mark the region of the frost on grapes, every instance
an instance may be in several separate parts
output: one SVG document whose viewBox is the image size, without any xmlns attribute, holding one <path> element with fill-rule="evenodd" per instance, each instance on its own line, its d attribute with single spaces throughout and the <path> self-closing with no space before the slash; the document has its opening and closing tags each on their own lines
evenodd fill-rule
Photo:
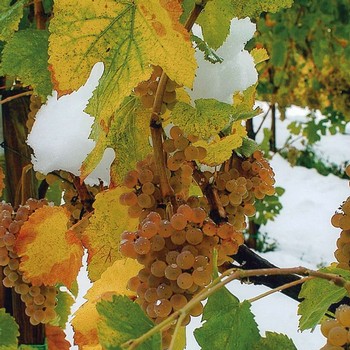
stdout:
<svg viewBox="0 0 350 350">
<path fill-rule="evenodd" d="M 86 84 L 77 91 L 58 99 L 56 90 L 53 92 L 53 96 L 49 97 L 46 104 L 41 107 L 36 116 L 35 122 L 27 140 L 28 145 L 32 147 L 34 153 L 32 157 L 32 162 L 35 170 L 45 174 L 57 170 L 65 170 L 79 176 L 82 163 L 95 146 L 95 141 L 89 138 L 94 118 L 85 113 L 84 110 L 103 72 L 103 63 L 97 63 L 94 67 Z M 85 181 L 90 185 L 99 183 L 99 178 L 108 185 L 110 166 L 115 156 L 113 149 L 106 149 L 101 162 Z"/>
<path fill-rule="evenodd" d="M 232 103 L 232 96 L 234 92 L 243 91 L 257 82 L 258 77 L 253 58 L 248 51 L 244 50 L 244 46 L 253 36 L 257 26 L 251 22 L 249 18 L 241 19 L 234 18 L 231 22 L 230 33 L 224 44 L 216 51 L 219 56 L 223 58 L 223 63 L 212 64 L 204 59 L 204 54 L 198 50 L 196 52 L 196 58 L 199 66 L 196 73 L 193 90 L 189 92 L 190 96 L 193 101 L 200 98 L 213 98 L 226 103 Z M 202 37 L 198 26 L 194 28 L 194 35 Z"/>
</svg>

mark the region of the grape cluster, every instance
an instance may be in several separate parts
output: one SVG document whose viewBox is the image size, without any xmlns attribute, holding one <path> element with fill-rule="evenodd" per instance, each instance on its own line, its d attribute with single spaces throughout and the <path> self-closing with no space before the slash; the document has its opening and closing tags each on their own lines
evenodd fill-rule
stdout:
<svg viewBox="0 0 350 350">
<path fill-rule="evenodd" d="M 162 72 L 162 69 L 158 66 L 154 66 L 152 75 L 149 80 L 140 83 L 134 90 L 136 96 L 139 96 L 142 104 L 146 108 L 152 108 L 154 102 L 159 80 Z M 163 96 L 163 100 L 161 109 L 161 113 L 164 114 L 168 110 L 172 110 L 176 103 L 176 87 L 180 87 L 173 81 L 168 78 L 165 91 Z"/>
<path fill-rule="evenodd" d="M 262 199 L 267 195 L 272 195 L 275 193 L 274 184 L 274 173 L 267 160 L 263 156 L 262 152 L 257 150 L 247 159 L 243 159 L 236 157 L 230 169 L 226 171 L 222 171 L 212 175 L 213 180 L 208 176 L 211 182 L 213 181 L 218 191 L 220 200 L 227 214 L 228 221 L 233 225 L 235 229 L 241 231 L 246 227 L 246 216 L 253 216 L 256 212 L 254 204 L 256 199 Z"/>
<path fill-rule="evenodd" d="M 195 206 L 199 204 L 206 205 L 204 199 L 200 201 L 195 198 L 188 198 L 190 186 L 192 182 L 193 167 L 191 162 L 196 160 L 199 161 L 206 157 L 206 150 L 202 147 L 196 147 L 191 144 L 197 140 L 192 136 L 186 137 L 180 128 L 175 126 L 170 129 L 170 137 L 163 142 L 163 148 L 167 156 L 167 166 L 169 183 L 172 187 L 179 201 L 188 200 L 191 206 Z M 137 169 L 128 172 L 125 177 L 123 184 L 127 187 L 134 190 L 133 191 L 125 193 L 120 197 L 121 204 L 129 206 L 128 210 L 129 216 L 135 218 L 139 217 L 141 222 L 152 210 L 158 212 L 162 218 L 165 218 L 165 210 L 166 204 L 164 204 L 161 194 L 159 177 L 156 171 L 156 166 L 153 155 L 149 155 L 146 159 L 137 163 Z"/>
<path fill-rule="evenodd" d="M 27 117 L 26 126 L 28 130 L 28 132 L 30 132 L 34 123 L 36 114 L 41 107 L 42 103 L 40 96 L 32 94 L 30 97 L 30 103 L 29 108 L 30 110 Z"/>
<path fill-rule="evenodd" d="M 159 323 L 173 312 L 180 309 L 199 291 L 211 282 L 212 270 L 212 256 L 214 247 L 219 250 L 219 261 L 223 262 L 230 260 L 229 255 L 235 254 L 243 240 L 242 234 L 236 231 L 230 223 L 215 224 L 207 215 L 206 211 L 200 207 L 191 208 L 188 204 L 181 204 L 175 214 L 171 216 L 170 220 L 164 219 L 156 212 L 150 212 L 141 222 L 136 232 L 125 231 L 121 238 L 120 251 L 124 256 L 135 259 L 144 266 L 137 275 L 129 280 L 128 288 L 137 294 L 137 301 L 146 313 L 155 323 Z M 185 324 L 190 321 L 190 315 L 197 316 L 202 313 L 202 306 L 199 302 L 190 312 Z M 173 329 L 171 328 L 163 337 L 165 349 Z"/>
<path fill-rule="evenodd" d="M 56 305 L 56 288 L 53 286 L 35 286 L 31 285 L 30 281 L 25 278 L 19 269 L 20 259 L 14 250 L 14 245 L 19 232 L 23 224 L 33 212 L 47 204 L 46 200 L 39 200 L 29 199 L 24 206 L 19 207 L 16 214 L 11 205 L 4 202 L 0 202 L 0 264 L 3 268 L 3 272 L 5 276 L 2 282 L 5 287 L 14 289 L 16 293 L 20 294 L 22 300 L 26 306 L 25 312 L 30 319 L 31 324 L 36 325 L 40 323 L 46 323 L 52 320 L 56 317 L 56 313 L 54 309 Z"/>
<path fill-rule="evenodd" d="M 335 312 L 335 319 L 327 319 L 321 323 L 321 332 L 327 339 L 327 344 L 320 349 L 323 350 L 342 350 L 347 349 L 350 344 L 350 305 L 340 305 Z"/>
<path fill-rule="evenodd" d="M 350 197 L 348 197 L 341 206 L 341 211 L 336 213 L 332 217 L 331 222 L 333 226 L 342 229 L 340 236 L 337 241 L 337 249 L 334 254 L 338 262 L 338 267 L 345 269 L 350 270 Z M 350 177 L 350 166 L 348 166 L 346 170 L 347 175 Z"/>
</svg>

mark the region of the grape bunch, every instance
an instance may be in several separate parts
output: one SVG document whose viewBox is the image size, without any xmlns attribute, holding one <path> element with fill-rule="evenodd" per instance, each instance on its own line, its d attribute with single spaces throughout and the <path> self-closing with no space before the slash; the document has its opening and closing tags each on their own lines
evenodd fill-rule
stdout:
<svg viewBox="0 0 350 350">
<path fill-rule="evenodd" d="M 26 126 L 28 130 L 28 132 L 30 132 L 34 123 L 36 114 L 41 107 L 42 106 L 42 102 L 40 96 L 33 94 L 30 97 L 30 103 L 29 108 L 30 110 L 27 117 Z"/>
<path fill-rule="evenodd" d="M 56 288 L 53 286 L 35 286 L 31 285 L 30 281 L 25 278 L 19 269 L 20 259 L 14 249 L 15 242 L 22 225 L 29 217 L 37 209 L 47 205 L 47 201 L 41 200 L 28 199 L 25 205 L 18 208 L 17 212 L 14 211 L 11 205 L 4 202 L 0 202 L 0 264 L 3 268 L 3 272 L 5 276 L 2 282 L 5 287 L 14 289 L 16 293 L 20 294 L 22 301 L 26 304 L 25 313 L 30 319 L 30 323 L 34 325 L 41 323 L 47 323 L 56 317 L 55 307 L 56 305 Z"/>
<path fill-rule="evenodd" d="M 327 339 L 327 344 L 320 349 L 322 350 L 341 350 L 348 349 L 348 346 L 350 346 L 350 305 L 340 305 L 335 312 L 335 319 L 327 319 L 321 323 L 321 332 Z"/>
<path fill-rule="evenodd" d="M 262 199 L 267 195 L 272 195 L 275 193 L 274 184 L 274 173 L 267 160 L 263 156 L 262 152 L 257 150 L 252 156 L 246 159 L 235 157 L 229 170 L 223 170 L 209 177 L 209 181 L 213 181 L 218 191 L 220 201 L 224 208 L 227 214 L 228 221 L 233 225 L 236 230 L 241 231 L 246 227 L 246 218 L 254 215 L 256 211 L 254 204 L 256 199 Z"/>
<path fill-rule="evenodd" d="M 340 212 L 336 212 L 332 217 L 331 222 L 333 226 L 342 229 L 340 236 L 337 241 L 337 248 L 334 254 L 338 262 L 338 267 L 345 269 L 350 270 L 350 196 L 343 203 L 340 208 L 341 210 Z M 346 170 L 346 174 L 350 177 L 350 166 L 348 166 Z"/>
<path fill-rule="evenodd" d="M 152 108 L 154 102 L 159 80 L 162 72 L 162 69 L 158 66 L 154 66 L 152 75 L 149 80 L 141 82 L 134 90 L 136 96 L 139 96 L 142 104 L 146 108 Z M 167 110 L 172 110 L 175 105 L 177 101 L 176 90 L 179 86 L 172 80 L 168 79 L 163 97 L 161 112 L 163 115 Z"/>
<path fill-rule="evenodd" d="M 218 225 L 209 218 L 206 211 L 200 207 L 191 208 L 188 204 L 182 204 L 178 208 L 176 213 L 171 216 L 169 220 L 163 218 L 156 212 L 150 212 L 140 224 L 136 232 L 125 231 L 121 238 L 120 251 L 124 256 L 135 259 L 144 266 L 136 276 L 131 278 L 128 283 L 128 288 L 137 294 L 137 301 L 145 312 L 155 323 L 159 323 L 172 313 L 182 308 L 197 293 L 211 282 L 213 267 L 212 257 L 214 248 L 219 250 L 219 264 L 232 259 L 228 256 L 237 253 L 238 248 L 243 242 L 243 237 L 241 233 L 236 231 L 230 223 L 224 222 Z M 191 311 L 184 322 L 185 326 L 190 320 L 190 316 L 199 316 L 202 312 L 203 305 L 199 302 Z M 163 335 L 163 347 L 166 348 L 171 338 L 173 328 L 169 328 Z"/>
<path fill-rule="evenodd" d="M 162 218 L 165 218 L 166 203 L 164 203 L 161 193 L 160 186 L 160 180 L 156 170 L 156 166 L 153 155 L 148 155 L 145 160 L 138 162 L 135 170 L 129 171 L 126 175 L 123 182 L 124 186 L 134 191 L 124 193 L 120 198 L 121 204 L 129 206 L 128 211 L 130 217 L 135 218 L 140 218 L 140 222 L 152 211 L 158 212 Z M 197 140 L 192 136 L 186 137 L 180 128 L 175 126 L 170 129 L 170 137 L 163 142 L 163 148 L 167 156 L 167 167 L 169 183 L 172 187 L 179 201 L 187 200 L 193 206 L 200 204 L 206 206 L 205 199 L 199 200 L 196 198 L 188 198 L 190 186 L 192 182 L 193 166 L 191 161 L 199 161 L 206 157 L 206 148 L 193 146 L 191 143 Z"/>
</svg>

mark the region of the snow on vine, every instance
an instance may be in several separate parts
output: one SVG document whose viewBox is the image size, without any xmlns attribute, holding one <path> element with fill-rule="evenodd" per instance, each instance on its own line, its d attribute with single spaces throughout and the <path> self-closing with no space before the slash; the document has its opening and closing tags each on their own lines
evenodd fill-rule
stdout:
<svg viewBox="0 0 350 350">
<path fill-rule="evenodd" d="M 35 170 L 45 174 L 55 170 L 65 170 L 79 176 L 82 162 L 95 146 L 95 141 L 89 138 L 94 118 L 85 113 L 84 110 L 103 72 L 103 63 L 98 63 L 94 67 L 86 84 L 77 91 L 58 99 L 56 90 L 48 99 L 46 104 L 41 107 L 36 116 L 35 122 L 27 140 L 28 145 L 32 147 L 34 154 L 32 157 L 32 162 Z M 105 152 L 101 162 L 86 180 L 87 184 L 97 184 L 101 178 L 107 185 L 109 182 L 109 174 L 110 166 L 114 158 L 114 151 L 109 147 Z"/>
<path fill-rule="evenodd" d="M 197 49 L 196 56 L 199 68 L 197 70 L 193 90 L 188 92 L 193 100 L 201 98 L 214 98 L 220 101 L 228 103 L 232 103 L 232 96 L 234 92 L 243 91 L 257 82 L 258 77 L 253 58 L 248 51 L 244 49 L 245 44 L 252 38 L 256 30 L 256 26 L 248 17 L 244 19 L 234 18 L 231 22 L 230 33 L 226 41 L 216 52 L 223 59 L 222 63 L 212 64 L 204 59 L 204 54 Z M 202 37 L 200 27 L 196 26 L 193 31 L 195 35 Z"/>
</svg>

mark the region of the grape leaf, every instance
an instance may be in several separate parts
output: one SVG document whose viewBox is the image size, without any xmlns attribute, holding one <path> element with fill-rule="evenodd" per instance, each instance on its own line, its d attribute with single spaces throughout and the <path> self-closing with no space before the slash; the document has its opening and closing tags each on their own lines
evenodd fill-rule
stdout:
<svg viewBox="0 0 350 350">
<path fill-rule="evenodd" d="M 57 304 L 55 308 L 56 314 L 57 312 L 57 317 L 52 321 L 50 323 L 51 325 L 60 327 L 60 328 L 64 329 L 69 317 L 71 313 L 71 308 L 75 301 L 73 297 L 68 293 L 60 290 L 57 295 Z"/>
<path fill-rule="evenodd" d="M 30 85 L 33 89 L 34 93 L 40 95 L 44 101 L 52 92 L 52 85 L 50 75 L 48 68 L 48 32 L 44 30 L 27 29 L 16 32 L 5 46 L 2 55 L 2 74 L 18 77 L 24 85 Z"/>
<path fill-rule="evenodd" d="M 183 131 L 189 135 L 196 135 L 203 139 L 208 139 L 212 136 L 218 134 L 224 127 L 236 118 L 233 114 L 235 110 L 234 107 L 226 103 L 218 101 L 214 99 L 199 99 L 195 101 L 195 108 L 188 104 L 179 101 L 175 106 L 171 114 L 173 122 L 180 127 Z"/>
<path fill-rule="evenodd" d="M 6 313 L 6 311 L 4 308 L 0 308 L 0 350 L 17 350 L 18 339 L 17 338 L 19 335 L 19 328 L 15 320 L 10 314 Z"/>
<path fill-rule="evenodd" d="M 252 348 L 253 345 L 258 342 L 260 337 L 257 325 L 254 319 L 254 315 L 250 312 L 250 303 L 246 301 L 240 303 L 238 299 L 234 296 L 224 287 L 208 298 L 208 300 L 203 312 L 202 321 L 205 321 L 201 328 L 195 328 L 194 335 L 202 350 L 210 350 L 214 349 L 227 350 L 244 350 Z"/>
<path fill-rule="evenodd" d="M 272 332 L 266 332 L 266 337 L 264 337 L 260 338 L 260 341 L 253 346 L 253 350 L 274 350 L 278 349 L 289 350 L 297 350 L 292 340 L 285 335 Z"/>
<path fill-rule="evenodd" d="M 50 21 L 49 58 L 55 87 L 60 95 L 76 90 L 86 82 L 93 64 L 103 61 L 105 69 L 98 86 L 88 104 L 86 112 L 96 117 L 92 132 L 92 138 L 97 141 L 101 137 L 108 132 L 113 114 L 138 83 L 148 79 L 152 72 L 151 64 L 161 66 L 170 78 L 180 84 L 191 87 L 193 82 L 196 68 L 193 48 L 190 41 L 189 35 L 183 26 L 178 22 L 178 18 L 182 11 L 181 6 L 177 0 L 173 0 L 160 2 L 155 0 L 115 1 L 108 0 L 80 1 L 78 10 L 75 3 L 68 0 L 62 0 L 54 4 L 55 17 Z"/>
<path fill-rule="evenodd" d="M 324 279 L 316 278 L 303 283 L 299 297 L 299 298 L 304 299 L 299 305 L 298 310 L 298 314 L 301 315 L 299 322 L 299 327 L 301 331 L 314 328 L 319 323 L 331 304 L 339 302 L 347 293 L 346 289 L 338 286 Z M 349 271 L 333 267 L 328 267 L 320 270 L 322 272 L 337 274 L 350 281 L 350 273 Z"/>
<path fill-rule="evenodd" d="M 250 157 L 259 147 L 257 143 L 253 140 L 247 137 L 246 136 L 243 140 L 242 146 L 237 149 L 236 148 L 236 152 L 244 156 L 245 157 Z"/>
<path fill-rule="evenodd" d="M 238 148 L 243 144 L 243 139 L 246 135 L 246 130 L 239 122 L 235 122 L 232 126 L 232 134 L 221 138 L 217 135 L 208 142 L 203 140 L 197 141 L 194 145 L 198 147 L 199 146 L 206 148 L 207 152 L 207 156 L 201 161 L 204 164 L 211 166 L 215 166 L 221 164 L 230 158 L 233 150 Z"/>
<path fill-rule="evenodd" d="M 81 242 L 72 231 L 67 230 L 67 225 L 69 222 L 70 214 L 64 207 L 54 207 L 46 206 L 36 210 L 22 226 L 15 244 L 15 249 L 17 253 L 21 258 L 20 269 L 26 278 L 30 280 L 33 285 L 54 285 L 61 282 L 69 288 L 77 276 L 82 263 L 83 248 Z"/>
<path fill-rule="evenodd" d="M 269 59 L 269 56 L 265 48 L 255 48 L 251 50 L 250 53 L 254 60 L 255 65 L 259 65 L 258 64 L 263 62 Z"/>
<path fill-rule="evenodd" d="M 123 258 L 119 251 L 120 235 L 125 230 L 136 230 L 138 223 L 138 219 L 130 218 L 127 213 L 128 207 L 124 206 L 119 203 L 119 198 L 121 194 L 130 190 L 124 187 L 119 187 L 99 193 L 97 196 L 93 205 L 95 210 L 82 236 L 83 245 L 88 249 L 88 273 L 91 281 L 95 281 L 100 278 L 102 273 L 117 260 Z"/>
<path fill-rule="evenodd" d="M 202 31 L 204 39 L 208 44 L 211 47 L 216 50 L 223 44 L 227 37 L 230 31 L 230 24 L 233 17 L 235 17 L 233 11 L 234 9 L 232 4 L 232 0 L 213 0 L 208 2 L 206 5 L 205 11 L 202 12 L 196 21 L 202 26 Z"/>
<path fill-rule="evenodd" d="M 263 110 L 258 107 L 254 109 L 255 101 L 256 88 L 256 84 L 241 92 L 235 93 L 233 96 L 233 101 L 235 110 L 236 120 L 245 120 L 253 117 L 263 112 Z"/>
<path fill-rule="evenodd" d="M 65 339 L 66 335 L 64 331 L 64 330 L 57 326 L 54 326 L 47 324 L 45 326 L 45 333 L 49 350 L 69 350 L 70 348 L 70 342 Z"/>
<path fill-rule="evenodd" d="M 214 49 L 218 49 L 225 41 L 230 31 L 231 20 L 235 17 L 241 18 L 249 17 L 253 18 L 263 12 L 276 12 L 283 8 L 290 7 L 294 0 L 249 0 L 245 1 L 237 0 L 212 0 L 207 3 L 204 11 L 200 15 L 197 21 L 202 27 L 203 36 L 208 45 Z"/>
<path fill-rule="evenodd" d="M 96 306 L 101 318 L 98 324 L 99 338 L 102 346 L 107 350 L 120 350 L 122 349 L 120 345 L 129 340 L 137 338 L 145 333 L 154 327 L 154 323 L 149 319 L 138 304 L 133 302 L 127 296 L 114 296 L 112 302 L 104 301 L 99 302 Z M 161 349 L 161 333 L 157 333 L 137 347 L 138 350 L 146 350 Z"/>
<path fill-rule="evenodd" d="M 196 44 L 196 48 L 197 48 L 204 53 L 204 58 L 208 61 L 214 64 L 217 63 L 221 63 L 225 60 L 221 57 L 211 48 L 209 46 L 206 42 L 199 37 L 195 35 L 191 36 L 192 41 Z"/>
<path fill-rule="evenodd" d="M 14 2 L 11 0 L 4 0 L 0 2 L 0 41 L 7 41 L 11 38 L 15 31 L 17 31 L 21 19 L 23 15 L 23 9 L 24 1 L 22 0 L 15 2 L 17 3 L 11 4 Z"/>
<path fill-rule="evenodd" d="M 128 280 L 137 274 L 141 267 L 135 260 L 129 259 L 124 259 L 122 260 L 118 260 L 103 273 L 100 279 L 95 282 L 84 297 L 84 298 L 89 300 L 78 309 L 72 322 L 72 326 L 74 327 L 75 335 L 74 334 L 75 343 L 80 346 L 87 345 L 93 346 L 98 344 L 97 327 L 97 323 L 100 317 L 95 307 L 97 302 L 111 294 L 120 294 L 132 297 L 136 294 L 126 288 Z"/>
<path fill-rule="evenodd" d="M 111 167 L 111 186 L 120 185 L 123 178 L 127 172 L 135 167 L 136 162 L 144 158 L 151 150 L 149 141 L 150 131 L 149 125 L 150 115 L 150 111 L 142 107 L 139 99 L 132 97 L 127 97 L 123 102 L 119 109 L 115 113 L 105 138 L 101 136 L 98 141 L 96 146 L 85 159 L 81 168 L 81 177 L 83 178 L 91 172 L 96 167 L 100 160 L 106 147 L 114 148 L 116 156 Z"/>
</svg>

